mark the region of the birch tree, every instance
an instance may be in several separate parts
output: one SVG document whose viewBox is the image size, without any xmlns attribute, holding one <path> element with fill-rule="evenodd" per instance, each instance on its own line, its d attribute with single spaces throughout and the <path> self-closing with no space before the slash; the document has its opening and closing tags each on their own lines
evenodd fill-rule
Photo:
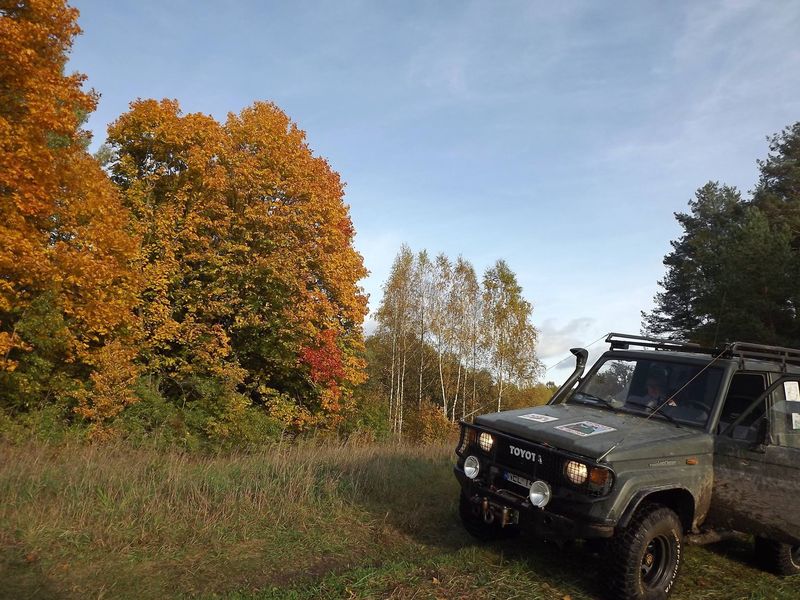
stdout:
<svg viewBox="0 0 800 600">
<path fill-rule="evenodd" d="M 418 409 L 422 406 L 424 373 L 425 373 L 425 347 L 431 316 L 430 304 L 433 293 L 432 286 L 432 273 L 433 265 L 426 250 L 422 250 L 417 254 L 414 266 L 414 278 L 415 300 L 414 305 L 417 330 L 417 351 L 419 355 L 418 376 L 418 390 L 417 405 Z"/>
<path fill-rule="evenodd" d="M 497 412 L 501 410 L 504 387 L 510 382 L 517 383 L 532 379 L 540 368 L 535 355 L 535 349 L 538 333 L 530 322 L 532 306 L 522 295 L 522 289 L 515 276 L 505 261 L 499 260 L 485 272 L 483 283 L 483 302 L 484 342 L 497 383 Z"/>
<path fill-rule="evenodd" d="M 433 293 L 431 307 L 431 331 L 434 338 L 438 364 L 438 368 L 443 414 L 447 418 L 449 404 L 447 391 L 445 358 L 451 348 L 452 338 L 452 327 L 448 317 L 448 310 L 447 301 L 452 283 L 452 265 L 448 257 L 440 253 L 436 258 L 433 271 L 432 286 Z"/>
<path fill-rule="evenodd" d="M 412 292 L 414 261 L 414 256 L 409 247 L 404 244 L 393 263 L 389 278 L 384 285 L 384 295 L 377 313 L 378 324 L 391 337 L 391 355 L 389 401 L 389 416 L 392 428 L 398 435 L 402 435 L 406 372 L 408 353 L 408 340 L 412 325 Z"/>
<path fill-rule="evenodd" d="M 468 364 L 470 335 L 469 320 L 469 297 L 470 285 L 475 279 L 474 269 L 471 264 L 459 255 L 454 266 L 446 304 L 447 310 L 447 319 L 452 341 L 452 352 L 457 365 L 457 372 L 453 398 L 451 406 L 451 421 L 455 421 L 460 391 L 462 404 L 462 416 L 465 412 L 464 401 L 464 394 L 462 390 L 462 372 L 464 381 L 466 381 L 466 374 L 465 370 Z"/>
</svg>

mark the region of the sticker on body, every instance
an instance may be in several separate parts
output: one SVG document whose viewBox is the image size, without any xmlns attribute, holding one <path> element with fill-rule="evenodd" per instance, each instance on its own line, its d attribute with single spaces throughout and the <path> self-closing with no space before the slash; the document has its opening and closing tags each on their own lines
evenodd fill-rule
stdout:
<svg viewBox="0 0 800 600">
<path fill-rule="evenodd" d="M 578 422 L 554 427 L 556 429 L 570 433 L 577 436 L 584 437 L 616 431 L 615 428 L 589 421 Z"/>
<path fill-rule="evenodd" d="M 519 418 L 537 422 L 542 423 L 558 420 L 556 417 L 535 413 L 529 413 L 531 414 L 519 415 Z"/>
</svg>

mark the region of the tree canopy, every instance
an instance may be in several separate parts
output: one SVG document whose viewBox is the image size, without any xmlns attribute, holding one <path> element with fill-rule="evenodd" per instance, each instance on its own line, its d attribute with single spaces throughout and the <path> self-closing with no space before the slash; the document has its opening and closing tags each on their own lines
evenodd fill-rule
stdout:
<svg viewBox="0 0 800 600">
<path fill-rule="evenodd" d="M 137 325 L 133 309 L 137 301 L 137 278 L 130 266 L 138 241 L 128 228 L 128 215 L 116 190 L 86 148 L 90 136 L 80 127 L 87 114 L 95 108 L 96 94 L 82 90 L 83 75 L 65 74 L 66 56 L 79 29 L 76 23 L 77 12 L 58 0 L 33 0 L 0 4 L 0 158 L 0 395 L 3 405 L 25 410 L 49 402 L 71 403 L 88 418 L 103 418 L 114 415 L 134 399 L 128 387 L 134 376 L 131 345 Z"/>
<path fill-rule="evenodd" d="M 763 161 L 759 161 L 760 178 L 750 198 L 744 199 L 735 188 L 711 182 L 700 188 L 689 205 L 689 212 L 675 214 L 684 234 L 672 243 L 673 250 L 665 257 L 666 275 L 659 283 L 662 289 L 656 296 L 654 310 L 643 316 L 643 328 L 648 332 L 668 335 L 714 345 L 735 339 L 795 347 L 800 346 L 800 320 L 797 313 L 800 287 L 800 122 L 769 138 L 769 156 Z"/>
<path fill-rule="evenodd" d="M 334 428 L 351 406 L 353 388 L 365 379 L 362 325 L 367 301 L 358 283 L 367 273 L 352 243 L 354 232 L 339 175 L 307 146 L 305 133 L 274 104 L 259 101 L 221 122 L 201 113 L 183 114 L 177 100 L 138 100 L 108 128 L 108 142 L 101 153 L 106 171 L 87 150 L 89 135 L 80 127 L 97 102 L 97 94 L 83 89 L 84 76 L 64 73 L 73 39 L 78 34 L 77 11 L 61 0 L 27 0 L 0 3 L 0 302 L 0 409 L 16 414 L 56 404 L 67 418 L 94 424 L 94 432 L 109 431 L 115 418 L 139 412 L 145 429 L 166 421 L 178 432 L 190 429 L 212 437 L 227 438 L 266 417 L 283 429 Z M 146 406 L 123 410 L 144 399 Z"/>
<path fill-rule="evenodd" d="M 536 353 L 537 331 L 531 322 L 533 306 L 524 297 L 516 276 L 505 261 L 499 260 L 486 271 L 480 283 L 472 263 L 460 256 L 454 261 L 442 253 L 431 260 L 426 250 L 415 253 L 404 244 L 395 258 L 376 315 L 379 330 L 369 340 L 371 385 L 381 402 L 385 396 L 388 404 L 388 419 L 394 432 L 402 434 L 407 413 L 411 416 L 412 428 L 419 428 L 419 414 L 439 414 L 442 420 L 454 422 L 457 417 L 466 418 L 478 411 L 517 405 L 540 403 L 548 398 L 553 389 L 534 390 L 534 381 L 541 368 Z"/>
</svg>

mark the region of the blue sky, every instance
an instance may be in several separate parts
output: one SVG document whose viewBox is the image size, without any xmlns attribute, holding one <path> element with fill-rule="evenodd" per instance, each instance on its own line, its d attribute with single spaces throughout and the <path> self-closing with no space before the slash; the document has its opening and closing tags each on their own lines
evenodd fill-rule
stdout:
<svg viewBox="0 0 800 600">
<path fill-rule="evenodd" d="M 561 359 L 570 346 L 590 342 L 609 330 L 639 332 L 640 311 L 650 308 L 670 240 L 680 234 L 672 213 L 684 210 L 695 189 L 713 179 L 750 191 L 757 177 L 756 161 L 767 153 L 765 137 L 800 119 L 800 4 L 792 0 L 712 2 L 485 2 L 365 1 L 293 2 L 101 1 L 75 0 L 84 34 L 75 42 L 70 67 L 85 73 L 102 98 L 89 123 L 98 146 L 107 127 L 136 97 L 178 98 L 185 112 L 200 111 L 222 119 L 257 100 L 273 100 L 307 132 L 310 145 L 342 175 L 357 232 L 356 244 L 372 274 L 363 283 L 375 308 L 390 265 L 400 245 L 467 257 L 481 271 L 498 257 L 508 260 L 534 306 L 534 321 L 541 333 L 539 353 L 546 365 Z M 548 374 L 559 380 L 564 369 Z"/>
</svg>

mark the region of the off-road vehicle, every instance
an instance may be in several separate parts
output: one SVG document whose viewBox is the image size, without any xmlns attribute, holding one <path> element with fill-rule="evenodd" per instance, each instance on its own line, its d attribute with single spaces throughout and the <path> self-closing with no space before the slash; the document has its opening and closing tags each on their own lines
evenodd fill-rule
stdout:
<svg viewBox="0 0 800 600">
<path fill-rule="evenodd" d="M 461 485 L 460 516 L 467 531 L 481 539 L 502 538 L 525 530 L 549 539 L 605 539 L 610 596 L 627 599 L 667 598 L 678 575 L 686 541 L 717 540 L 728 531 L 754 535 L 758 558 L 773 571 L 787 576 L 800 573 L 800 350 L 736 342 L 719 349 L 643 336 L 609 334 L 605 341 L 611 345 L 584 377 L 588 351 L 575 348 L 576 369 L 546 405 L 479 416 L 471 424 L 463 421 L 454 470 Z"/>
</svg>

